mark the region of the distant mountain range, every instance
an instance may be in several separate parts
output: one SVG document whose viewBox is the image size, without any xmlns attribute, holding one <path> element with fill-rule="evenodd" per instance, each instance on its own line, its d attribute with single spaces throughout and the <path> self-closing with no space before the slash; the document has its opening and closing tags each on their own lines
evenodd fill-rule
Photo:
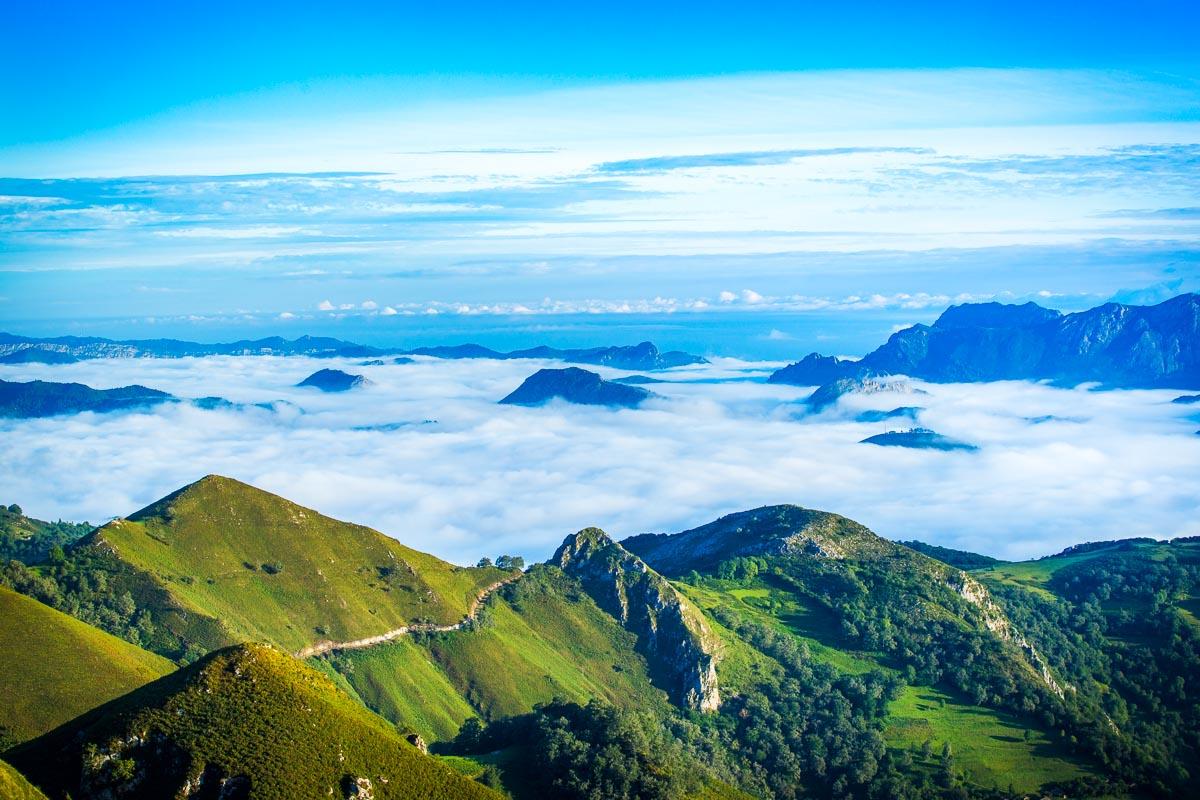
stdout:
<svg viewBox="0 0 1200 800">
<path fill-rule="evenodd" d="M 604 380 L 596 373 L 574 367 L 561 369 L 542 369 L 527 378 L 518 388 L 501 400 L 500 404 L 536 406 L 557 398 L 576 404 L 632 408 L 655 395 L 649 391 L 640 387 Z"/>
<path fill-rule="evenodd" d="M 689 365 L 709 363 L 704 358 L 679 351 L 660 352 L 653 343 L 648 341 L 632 346 L 613 346 L 579 349 L 560 349 L 543 346 L 504 353 L 475 344 L 441 347 L 428 347 L 405 351 L 404 355 L 422 355 L 453 359 L 487 358 L 492 359 L 548 359 L 634 370 L 656 370 Z"/>
<path fill-rule="evenodd" d="M 886 343 L 857 362 L 814 353 L 770 375 L 771 383 L 807 386 L 830 384 L 840 379 L 899 374 L 934 382 L 973 382 L 1007 380 L 1049 380 L 1063 385 L 1094 381 L 1111 388 L 1200 388 L 1200 295 L 1187 293 L 1154 306 L 1134 306 L 1110 303 L 1085 311 L 1066 314 L 1030 303 L 1015 305 L 990 303 L 950 306 L 932 326 L 918 324 L 893 334 Z"/>
<path fill-rule="evenodd" d="M 651 341 L 628 346 L 611 346 L 575 349 L 561 349 L 544 346 L 508 352 L 500 352 L 477 344 L 425 347 L 410 349 L 373 347 L 327 337 L 304 336 L 291 340 L 278 337 L 210 344 L 168 339 L 142 340 L 115 340 L 98 337 L 74 337 L 36 338 L 0 333 L 0 363 L 68 363 L 82 359 L 156 357 L 170 358 L 223 355 L 246 356 L 258 355 L 372 358 L 391 355 L 407 356 L 420 355 L 449 359 L 485 358 L 492 359 L 549 359 L 635 370 L 656 370 L 708 362 L 704 358 L 679 351 L 661 352 Z M 407 363 L 396 358 L 395 363 Z"/>
<path fill-rule="evenodd" d="M 719 800 L 853 797 L 1012 800 L 1022 797 L 1197 797 L 1195 720 L 1200 718 L 1200 539 L 1086 544 L 1042 560 L 1010 563 L 945 548 L 890 542 L 846 517 L 789 504 L 741 511 L 677 534 L 643 534 L 618 541 L 594 527 L 567 536 L 550 561 L 522 571 L 509 557 L 461 568 L 368 528 L 336 520 L 229 478 L 209 476 L 60 547 L 30 541 L 20 552 L 50 554 L 45 559 L 0 563 L 0 787 L 15 797 L 86 800 L 365 798 L 555 798 Z M 61 535 L 9 506 L 9 526 L 24 539 Z"/>
</svg>

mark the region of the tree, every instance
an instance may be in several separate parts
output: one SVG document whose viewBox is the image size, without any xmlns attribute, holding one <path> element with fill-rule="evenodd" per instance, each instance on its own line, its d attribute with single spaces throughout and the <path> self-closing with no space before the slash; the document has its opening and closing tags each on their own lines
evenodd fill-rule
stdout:
<svg viewBox="0 0 1200 800">
<path fill-rule="evenodd" d="M 498 556 L 495 565 L 499 568 L 506 571 L 513 570 L 523 569 L 525 564 L 523 557 L 517 556 L 506 555 Z"/>
<path fill-rule="evenodd" d="M 478 561 L 476 566 L 479 568 L 489 568 L 493 566 L 491 559 L 485 556 Z"/>
</svg>

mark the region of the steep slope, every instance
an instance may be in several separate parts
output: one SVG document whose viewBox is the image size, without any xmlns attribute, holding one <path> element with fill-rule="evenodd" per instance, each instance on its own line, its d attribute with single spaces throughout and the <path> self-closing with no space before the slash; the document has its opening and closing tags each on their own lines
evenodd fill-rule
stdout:
<svg viewBox="0 0 1200 800">
<path fill-rule="evenodd" d="M 265 646 L 244 645 L 216 652 L 200 662 L 124 696 L 8 753 L 13 764 L 56 800 L 68 794 L 76 800 L 111 798 L 215 797 L 250 800 L 291 800 L 295 798 L 485 798 L 498 796 L 409 745 L 392 727 L 343 694 L 326 678 L 292 657 Z"/>
<path fill-rule="evenodd" d="M 209 475 L 126 518 L 112 521 L 85 538 L 71 553 L 72 560 L 95 554 L 119 560 L 194 619 L 216 621 L 227 634 L 226 641 L 260 640 L 294 651 L 324 640 L 345 641 L 380 635 L 415 622 L 452 624 L 462 620 L 480 590 L 509 574 L 497 569 L 460 568 L 414 550 L 370 528 L 341 522 L 231 479 Z M 146 603 L 162 605 L 161 599 L 147 598 Z"/>
<path fill-rule="evenodd" d="M 860 584 L 868 573 L 886 594 L 893 596 L 900 587 L 914 596 L 903 599 L 913 622 L 920 618 L 932 624 L 954 619 L 963 629 L 986 633 L 1005 645 L 1003 657 L 1014 671 L 1061 698 L 1065 690 L 1043 657 L 1011 623 L 985 587 L 967 573 L 879 537 L 864 526 L 839 515 L 782 504 L 729 515 L 702 527 L 672 535 L 641 535 L 624 540 L 623 546 L 669 576 L 694 571 L 713 574 L 725 567 L 736 572 L 736 559 L 787 559 L 776 563 L 782 576 L 790 571 L 792 583 L 834 601 L 848 589 L 830 587 L 829 576 L 837 576 L 837 583 Z M 849 590 L 856 604 L 869 594 L 868 588 Z M 742 564 L 742 571 L 761 569 L 756 562 L 754 568 Z"/>
<path fill-rule="evenodd" d="M 1154 306 L 1132 306 L 1110 303 L 1084 311 L 1065 315 L 1028 303 L 1021 306 L 992 303 L 951 306 L 932 326 L 916 325 L 896 333 L 883 345 L 859 361 L 833 361 L 815 354 L 772 375 L 772 382 L 800 385 L 822 384 L 840 378 L 854 378 L 869 375 L 901 374 L 936 382 L 960 382 L 1028 379 L 1074 383 L 1093 381 L 1116 387 L 1200 388 L 1200 294 L 1181 295 Z"/>
<path fill-rule="evenodd" d="M 596 528 L 587 528 L 567 538 L 550 561 L 579 580 L 598 605 L 619 620 L 624 627 L 637 635 L 639 649 L 646 654 L 654 672 L 674 702 L 684 707 L 704 711 L 714 711 L 721 706 L 716 667 L 719 657 L 718 642 L 703 616 L 668 581 L 648 567 L 646 563 Z"/>
<path fill-rule="evenodd" d="M 576 581 L 552 566 L 536 565 L 518 581 L 507 585 L 491 597 L 468 629 L 402 638 L 373 648 L 336 653 L 310 662 L 331 674 L 373 710 L 404 728 L 416 731 L 429 740 L 451 739 L 465 720 L 477 716 L 487 720 L 529 712 L 536 704 L 549 702 L 557 697 L 584 704 L 595 697 L 625 708 L 666 708 L 666 694 L 651 684 L 645 659 L 635 651 L 635 637 L 595 604 Z"/>
<path fill-rule="evenodd" d="M 0 380 L 0 417 L 21 418 L 37 418 L 90 411 L 101 413 L 151 406 L 173 400 L 173 395 L 138 385 L 101 390 L 77 383 L 59 383 L 42 381 L 14 382 Z"/>
<path fill-rule="evenodd" d="M 500 401 L 501 404 L 535 406 L 557 398 L 577 404 L 633 408 L 654 395 L 650 392 L 639 387 L 603 380 L 598 374 L 578 368 L 572 367 L 563 369 L 542 369 L 525 379 L 519 387 Z"/>
<path fill-rule="evenodd" d="M 46 800 L 45 795 L 31 784 L 18 772 L 5 762 L 0 761 L 0 798 L 7 800 Z"/>
<path fill-rule="evenodd" d="M 170 662 L 22 595 L 0 587 L 0 696 L 5 700 L 0 706 L 0 748 L 37 736 L 104 702 L 141 686 L 172 671 L 175 667 Z"/>
</svg>

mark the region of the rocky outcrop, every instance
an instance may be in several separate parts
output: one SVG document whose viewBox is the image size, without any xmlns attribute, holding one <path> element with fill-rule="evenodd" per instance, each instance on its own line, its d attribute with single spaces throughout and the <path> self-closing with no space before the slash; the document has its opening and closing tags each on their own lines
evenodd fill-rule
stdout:
<svg viewBox="0 0 1200 800">
<path fill-rule="evenodd" d="M 915 389 L 908 381 L 899 378 L 881 377 L 856 377 L 854 378 L 842 378 L 820 386 L 805 400 L 805 404 L 811 412 L 816 413 L 836 404 L 844 395 L 871 395 L 885 393 L 926 394 L 921 390 Z"/>
<path fill-rule="evenodd" d="M 719 657 L 718 641 L 702 615 L 664 578 L 598 528 L 587 528 L 567 538 L 550 561 L 578 580 L 597 604 L 638 637 L 638 648 L 647 658 L 653 675 L 678 705 L 705 712 L 719 709 L 720 699 L 716 667 Z"/>
<path fill-rule="evenodd" d="M 1045 685 L 1060 698 L 1064 697 L 1066 690 L 1074 691 L 1074 687 L 1059 683 L 1051 671 L 1048 664 L 1040 653 L 1014 626 L 983 584 L 968 574 L 959 570 L 948 570 L 946 582 L 956 593 L 978 609 L 985 627 L 999 639 L 1013 644 L 1021 651 L 1029 665 Z"/>
</svg>

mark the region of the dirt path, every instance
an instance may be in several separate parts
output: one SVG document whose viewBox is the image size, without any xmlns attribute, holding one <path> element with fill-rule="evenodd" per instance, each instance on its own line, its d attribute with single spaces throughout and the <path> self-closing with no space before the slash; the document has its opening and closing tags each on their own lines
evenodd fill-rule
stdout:
<svg viewBox="0 0 1200 800">
<path fill-rule="evenodd" d="M 296 658 L 306 658 L 336 651 L 361 649 L 388 642 L 413 633 L 433 633 L 460 630 L 467 626 L 476 616 L 479 609 L 489 596 L 504 586 L 522 577 L 518 574 L 492 584 L 481 590 L 469 605 L 467 614 L 460 622 L 448 625 L 418 624 L 400 627 L 375 636 L 344 642 L 321 641 L 307 647 L 295 653 Z"/>
</svg>

